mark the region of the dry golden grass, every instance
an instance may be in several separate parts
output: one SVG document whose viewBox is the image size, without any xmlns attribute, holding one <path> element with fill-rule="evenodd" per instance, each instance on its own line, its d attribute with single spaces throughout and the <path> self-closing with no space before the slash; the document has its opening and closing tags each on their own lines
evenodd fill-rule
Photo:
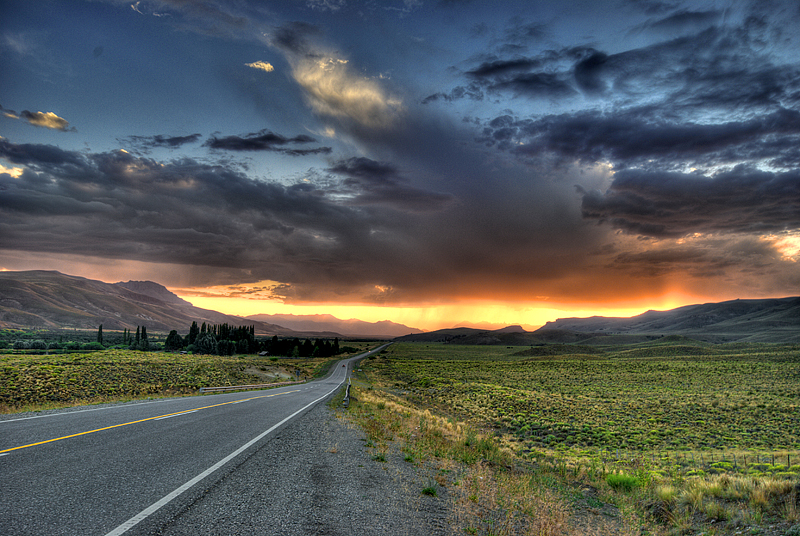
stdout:
<svg viewBox="0 0 800 536">
<path fill-rule="evenodd" d="M 518 473 L 498 472 L 485 463 L 476 463 L 466 469 L 453 500 L 453 509 L 458 525 L 468 533 L 503 535 L 520 535 L 553 536 L 567 533 L 570 512 L 564 500 L 548 489 L 532 487 L 530 476 Z"/>
<path fill-rule="evenodd" d="M 406 453 L 406 461 L 432 463 L 442 471 L 431 478 L 430 489 L 436 486 L 449 487 L 453 520 L 465 534 L 498 535 L 573 536 L 614 534 L 631 535 L 639 533 L 638 522 L 621 519 L 607 519 L 601 515 L 587 517 L 584 512 L 576 512 L 563 489 L 545 483 L 534 474 L 528 464 L 517 466 L 517 460 L 509 449 L 502 447 L 494 437 L 476 430 L 467 424 L 433 414 L 430 410 L 416 407 L 404 400 L 384 391 L 351 388 L 353 399 L 347 417 L 363 429 L 375 450 L 384 450 L 392 440 Z"/>
</svg>

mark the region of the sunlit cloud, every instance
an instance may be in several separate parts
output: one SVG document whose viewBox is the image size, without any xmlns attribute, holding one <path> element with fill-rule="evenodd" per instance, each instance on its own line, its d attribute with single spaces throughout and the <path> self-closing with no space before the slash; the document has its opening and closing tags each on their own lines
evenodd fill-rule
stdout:
<svg viewBox="0 0 800 536">
<path fill-rule="evenodd" d="M 252 284 L 218 285 L 205 287 L 185 288 L 173 288 L 174 292 L 188 299 L 210 299 L 219 298 L 266 301 L 277 300 L 285 300 L 284 291 L 287 285 L 273 281 L 260 281 Z"/>
<path fill-rule="evenodd" d="M 359 125 L 371 128 L 386 128 L 393 124 L 403 110 L 402 102 L 398 99 L 390 96 L 376 80 L 355 74 L 349 66 L 347 60 L 331 57 L 305 57 L 295 62 L 292 74 L 304 90 L 309 103 L 315 112 L 322 115 L 353 121 Z"/>
<path fill-rule="evenodd" d="M 22 174 L 24 170 L 18 167 L 14 168 L 14 167 L 10 168 L 0 164 L 0 174 L 7 174 L 14 178 L 19 178 Z"/>
<path fill-rule="evenodd" d="M 19 113 L 13 110 L 0 106 L 0 112 L 4 116 L 11 119 L 18 119 L 26 122 L 32 125 L 56 130 L 67 131 L 75 131 L 74 127 L 69 127 L 68 121 L 51 112 L 32 112 L 25 110 Z"/>
<path fill-rule="evenodd" d="M 267 72 L 274 72 L 274 66 L 267 62 L 261 61 L 257 61 L 252 63 L 246 63 L 245 65 L 249 67 Z"/>
<path fill-rule="evenodd" d="M 796 231 L 779 234 L 773 234 L 761 237 L 762 240 L 772 245 L 781 256 L 783 260 L 791 262 L 798 262 L 800 259 L 800 232 Z"/>
<path fill-rule="evenodd" d="M 23 110 L 19 116 L 20 119 L 25 121 L 32 125 L 57 130 L 66 131 L 75 130 L 74 127 L 70 129 L 68 121 L 51 112 L 31 112 L 27 110 Z"/>
</svg>

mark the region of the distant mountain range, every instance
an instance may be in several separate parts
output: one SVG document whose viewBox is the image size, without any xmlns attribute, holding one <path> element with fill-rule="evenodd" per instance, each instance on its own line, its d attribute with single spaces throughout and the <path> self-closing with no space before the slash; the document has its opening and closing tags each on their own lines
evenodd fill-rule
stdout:
<svg viewBox="0 0 800 536">
<path fill-rule="evenodd" d="M 276 324 L 298 331 L 327 332 L 334 332 L 346 336 L 361 337 L 391 338 L 409 334 L 418 334 L 424 331 L 389 321 L 367 322 L 355 319 L 342 320 L 330 315 L 321 314 L 315 315 L 258 314 L 245 317 L 249 319 Z"/>
<path fill-rule="evenodd" d="M 254 325 L 258 334 L 303 337 L 366 337 L 404 341 L 446 342 L 462 344 L 502 344 L 511 346 L 561 343 L 591 345 L 635 342 L 673 335 L 711 342 L 761 342 L 800 343 L 800 297 L 776 299 L 740 300 L 686 306 L 666 311 L 651 311 L 629 318 L 592 317 L 559 319 L 531 332 L 519 326 L 509 326 L 495 331 L 464 327 L 427 332 L 388 321 L 371 323 L 358 320 L 342 320 L 329 315 L 256 315 L 241 317 L 195 307 L 156 282 L 130 281 L 111 284 L 52 271 L 26 271 L 22 272 L 0 272 L 0 328 L 63 328 L 96 329 L 101 323 L 105 330 L 133 329 L 143 325 L 151 331 L 167 331 L 173 329 L 185 334 L 193 321 L 215 324 Z"/>
<path fill-rule="evenodd" d="M 193 322 L 213 324 L 254 325 L 257 334 L 290 337 L 316 337 L 357 336 L 387 339 L 402 334 L 419 333 L 419 330 L 390 322 L 369 323 L 356 320 L 341 320 L 329 315 L 302 316 L 284 315 L 257 315 L 246 318 L 195 307 L 159 284 L 149 281 L 131 281 L 112 284 L 51 271 L 34 271 L 14 272 L 0 272 L 0 328 L 27 328 L 34 327 L 54 329 L 62 328 L 95 329 L 102 324 L 105 330 L 135 329 L 144 325 L 150 332 L 175 330 L 185 334 Z M 272 318 L 280 320 L 287 325 L 274 324 Z"/>
<path fill-rule="evenodd" d="M 616 318 L 600 317 L 559 319 L 529 333 L 518 326 L 513 326 L 499 330 L 484 330 L 469 328 L 448 329 L 401 337 L 397 341 L 446 342 L 460 344 L 487 344 L 532 345 L 558 343 L 599 344 L 631 343 L 666 336 L 680 336 L 707 342 L 755 342 L 800 343 L 800 296 L 780 299 L 737 300 L 686 306 L 666 311 L 651 311 L 629 318 Z"/>
</svg>

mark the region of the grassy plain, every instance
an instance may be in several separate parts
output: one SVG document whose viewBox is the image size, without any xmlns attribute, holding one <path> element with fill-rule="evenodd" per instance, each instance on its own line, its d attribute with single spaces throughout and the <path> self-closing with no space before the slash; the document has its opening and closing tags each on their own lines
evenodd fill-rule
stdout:
<svg viewBox="0 0 800 536">
<path fill-rule="evenodd" d="M 299 369 L 302 377 L 309 378 L 325 372 L 330 364 L 340 358 L 279 359 L 252 355 L 226 356 L 200 355 L 110 349 L 93 352 L 44 355 L 21 353 L 0 353 L 0 412 L 5 413 L 156 396 L 169 396 L 196 394 L 201 387 L 270 383 L 285 380 Z"/>
<path fill-rule="evenodd" d="M 484 460 L 475 462 L 441 448 L 438 454 L 468 465 L 466 475 L 481 474 L 495 482 L 513 482 L 513 491 L 499 507 L 508 518 L 509 504 L 538 493 L 543 483 L 559 491 L 561 499 L 548 499 L 535 517 L 557 508 L 571 513 L 569 522 L 555 520 L 550 532 L 537 529 L 529 533 L 561 533 L 564 526 L 573 526 L 573 534 L 605 534 L 608 529 L 574 522 L 581 512 L 598 512 L 612 504 L 619 517 L 611 524 L 617 533 L 688 534 L 784 534 L 793 529 L 800 534 L 798 502 L 800 463 L 800 346 L 755 345 L 710 345 L 672 338 L 642 344 L 602 348 L 559 345 L 540 347 L 465 346 L 427 343 L 396 344 L 361 366 L 369 390 L 361 393 L 365 427 L 391 421 L 390 411 L 409 417 L 426 410 L 440 421 L 438 437 L 455 436 L 456 453 L 466 445 L 482 445 Z M 423 426 L 416 423 L 406 435 L 408 443 L 419 444 Z M 473 519 L 467 533 L 495 534 L 497 525 L 472 532 L 480 524 Z M 526 514 L 519 510 L 517 521 L 506 523 L 510 535 Z M 482 504 L 474 493 L 467 496 L 466 506 Z M 498 464 L 499 451 L 510 458 Z M 496 497 L 500 488 L 484 492 Z"/>
<path fill-rule="evenodd" d="M 462 419 L 467 417 L 480 425 L 506 433 L 530 449 L 545 448 L 562 451 L 588 448 L 652 452 L 727 450 L 779 451 L 800 450 L 800 346 L 736 345 L 705 346 L 671 345 L 613 349 L 598 353 L 572 353 L 567 345 L 554 355 L 530 355 L 532 351 L 544 353 L 545 349 L 418 344 L 395 344 L 380 358 L 370 363 L 370 370 L 383 386 L 408 392 L 410 396 Z"/>
</svg>

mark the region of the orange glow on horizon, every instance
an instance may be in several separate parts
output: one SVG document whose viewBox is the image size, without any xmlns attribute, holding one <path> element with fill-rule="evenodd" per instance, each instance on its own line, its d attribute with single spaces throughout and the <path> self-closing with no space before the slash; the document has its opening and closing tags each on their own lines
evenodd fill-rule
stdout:
<svg viewBox="0 0 800 536">
<path fill-rule="evenodd" d="M 329 314 L 340 319 L 357 319 L 368 322 L 390 321 L 426 331 L 451 328 L 461 325 L 489 325 L 496 329 L 511 325 L 520 325 L 528 331 L 537 329 L 546 323 L 561 318 L 601 316 L 612 317 L 631 317 L 651 309 L 666 310 L 699 302 L 686 295 L 670 295 L 639 303 L 624 303 L 604 305 L 590 304 L 513 303 L 481 301 L 467 301 L 449 304 L 424 304 L 412 306 L 387 306 L 327 303 L 290 304 L 277 300 L 219 296 L 198 296 L 187 289 L 171 290 L 197 307 L 243 317 L 259 314 L 282 314 L 305 315 Z"/>
</svg>

